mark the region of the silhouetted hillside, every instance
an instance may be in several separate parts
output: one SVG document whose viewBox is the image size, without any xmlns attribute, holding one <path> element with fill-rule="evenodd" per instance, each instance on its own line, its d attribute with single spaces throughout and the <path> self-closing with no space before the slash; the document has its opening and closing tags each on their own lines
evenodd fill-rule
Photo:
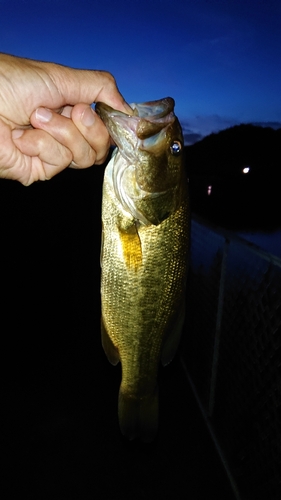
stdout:
<svg viewBox="0 0 281 500">
<path fill-rule="evenodd" d="M 218 224 L 231 229 L 259 229 L 268 230 L 280 226 L 279 193 L 279 173 L 281 161 L 280 145 L 281 141 L 281 129 L 275 130 L 252 125 L 239 125 L 206 137 L 201 141 L 185 148 L 187 173 L 190 180 L 192 211 L 200 214 Z"/>
<path fill-rule="evenodd" d="M 199 175 L 205 174 L 229 176 L 231 174 L 240 174 L 243 167 L 249 165 L 251 168 L 252 173 L 265 175 L 268 170 L 276 173 L 281 161 L 280 147 L 281 141 L 281 129 L 276 130 L 252 125 L 238 125 L 208 136 L 191 146 L 186 146 L 186 164 L 189 173 Z"/>
</svg>

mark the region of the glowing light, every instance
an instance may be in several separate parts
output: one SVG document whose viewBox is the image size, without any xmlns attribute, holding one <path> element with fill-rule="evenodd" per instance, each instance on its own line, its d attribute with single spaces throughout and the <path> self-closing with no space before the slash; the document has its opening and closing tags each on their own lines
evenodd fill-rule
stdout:
<svg viewBox="0 0 281 500">
<path fill-rule="evenodd" d="M 207 190 L 207 194 L 210 195 L 211 195 L 212 189 L 212 185 L 209 185 Z"/>
<path fill-rule="evenodd" d="M 245 174 L 249 173 L 250 169 L 250 167 L 249 166 L 245 166 L 242 170 L 243 173 Z"/>
</svg>

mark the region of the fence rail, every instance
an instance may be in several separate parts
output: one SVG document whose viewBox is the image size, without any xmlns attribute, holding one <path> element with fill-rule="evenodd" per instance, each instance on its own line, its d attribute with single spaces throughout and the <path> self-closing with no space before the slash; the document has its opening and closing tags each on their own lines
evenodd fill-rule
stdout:
<svg viewBox="0 0 281 500">
<path fill-rule="evenodd" d="M 192 218 L 190 273 L 186 308 L 187 318 L 183 360 L 184 366 L 201 408 L 227 466 L 229 477 L 237 485 L 236 496 L 244 500 L 281 499 L 281 489 L 281 260 L 229 232 L 213 228 L 198 218 Z"/>
</svg>

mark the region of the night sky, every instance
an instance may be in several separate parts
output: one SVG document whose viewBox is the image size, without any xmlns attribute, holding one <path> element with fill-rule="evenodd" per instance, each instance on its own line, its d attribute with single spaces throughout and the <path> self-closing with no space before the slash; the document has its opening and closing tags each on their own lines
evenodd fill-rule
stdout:
<svg viewBox="0 0 281 500">
<path fill-rule="evenodd" d="M 170 0 L 81 0 L 71 2 L 67 0 L 0 0 L 0 51 L 11 54 L 60 63 L 80 68 L 109 70 L 115 77 L 120 90 L 128 102 L 140 102 L 170 96 L 176 100 L 176 112 L 182 122 L 187 144 L 203 135 L 240 123 L 267 123 L 281 126 L 281 96 L 280 92 L 281 74 L 281 0 L 184 0 L 177 2 Z"/>
</svg>

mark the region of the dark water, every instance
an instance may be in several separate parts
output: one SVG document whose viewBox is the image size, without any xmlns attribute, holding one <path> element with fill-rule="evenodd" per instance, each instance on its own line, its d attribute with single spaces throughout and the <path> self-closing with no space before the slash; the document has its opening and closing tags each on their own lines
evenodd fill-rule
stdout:
<svg viewBox="0 0 281 500">
<path fill-rule="evenodd" d="M 199 216 L 214 225 L 235 233 L 246 240 L 257 245 L 265 251 L 270 253 L 281 258 L 281 232 L 279 192 L 279 182 L 269 181 L 259 177 L 254 179 L 241 177 L 227 178 L 215 176 L 209 176 L 192 175 L 189 182 L 192 213 Z"/>
<path fill-rule="evenodd" d="M 273 232 L 268 233 L 262 232 L 238 232 L 237 234 L 248 241 L 257 245 L 262 249 L 268 252 L 277 257 L 281 258 L 281 229 Z"/>
</svg>

